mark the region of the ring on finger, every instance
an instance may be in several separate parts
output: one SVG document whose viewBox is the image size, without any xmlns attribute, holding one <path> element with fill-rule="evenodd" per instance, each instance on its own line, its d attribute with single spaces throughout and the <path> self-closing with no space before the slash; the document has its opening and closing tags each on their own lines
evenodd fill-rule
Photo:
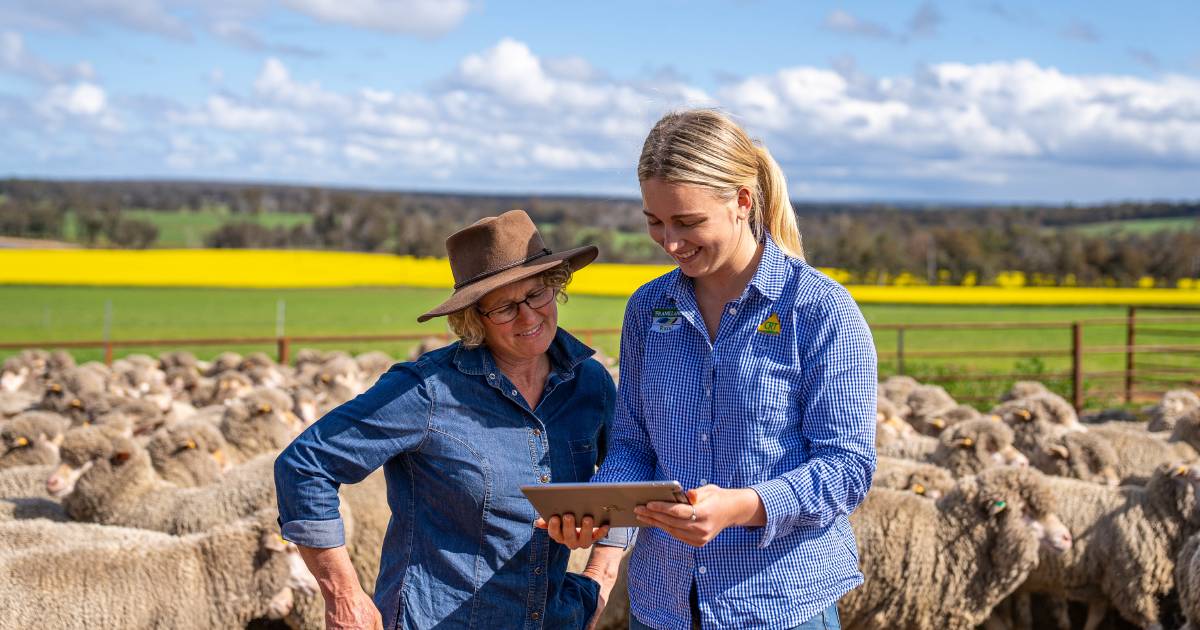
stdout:
<svg viewBox="0 0 1200 630">
<path fill-rule="evenodd" d="M 697 514 L 695 505 L 693 505 L 692 508 L 692 513 L 690 517 L 691 522 L 692 521 L 696 521 L 697 519 Z"/>
</svg>

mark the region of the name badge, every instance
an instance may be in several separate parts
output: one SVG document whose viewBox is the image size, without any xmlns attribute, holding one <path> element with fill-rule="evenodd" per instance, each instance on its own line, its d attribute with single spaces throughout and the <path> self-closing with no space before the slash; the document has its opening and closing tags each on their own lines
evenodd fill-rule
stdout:
<svg viewBox="0 0 1200 630">
<path fill-rule="evenodd" d="M 768 318 L 761 323 L 757 330 L 758 333 L 767 335 L 778 336 L 781 331 L 781 325 L 779 317 L 776 313 L 772 313 Z"/>
<path fill-rule="evenodd" d="M 682 316 L 677 308 L 654 308 L 650 329 L 651 332 L 662 333 L 667 333 L 678 329 L 682 322 Z"/>
</svg>

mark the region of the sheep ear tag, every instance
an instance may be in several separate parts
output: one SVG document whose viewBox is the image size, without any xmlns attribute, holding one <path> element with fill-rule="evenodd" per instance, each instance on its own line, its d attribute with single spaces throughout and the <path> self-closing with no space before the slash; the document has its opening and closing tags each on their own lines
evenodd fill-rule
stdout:
<svg viewBox="0 0 1200 630">
<path fill-rule="evenodd" d="M 678 329 L 683 321 L 678 308 L 654 308 L 651 322 L 650 331 L 658 333 L 667 333 L 672 332 Z"/>
<path fill-rule="evenodd" d="M 1004 511 L 1007 507 L 1007 503 L 1002 500 L 998 500 L 993 502 L 989 510 L 990 514 L 994 516 Z"/>
<path fill-rule="evenodd" d="M 780 335 L 781 331 L 781 325 L 779 317 L 777 313 L 772 313 L 767 319 L 763 321 L 757 329 L 757 332 L 762 334 L 776 336 Z"/>
</svg>

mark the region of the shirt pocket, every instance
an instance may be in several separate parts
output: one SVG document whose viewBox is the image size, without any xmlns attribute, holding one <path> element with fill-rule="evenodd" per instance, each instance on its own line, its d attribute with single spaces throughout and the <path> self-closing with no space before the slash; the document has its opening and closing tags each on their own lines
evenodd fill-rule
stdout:
<svg viewBox="0 0 1200 630">
<path fill-rule="evenodd" d="M 589 480 L 595 471 L 597 455 L 597 441 L 595 437 L 587 437 L 568 441 L 568 443 L 575 481 L 585 482 Z"/>
</svg>

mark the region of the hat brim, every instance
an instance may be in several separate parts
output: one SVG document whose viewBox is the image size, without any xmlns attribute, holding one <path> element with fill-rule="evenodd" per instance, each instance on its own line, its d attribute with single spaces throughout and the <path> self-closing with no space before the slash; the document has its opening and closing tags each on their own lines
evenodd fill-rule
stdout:
<svg viewBox="0 0 1200 630">
<path fill-rule="evenodd" d="M 417 318 L 418 322 L 422 323 L 430 319 L 460 311 L 471 306 L 488 293 L 505 285 L 537 275 L 560 264 L 564 261 L 569 261 L 572 272 L 578 271 L 595 260 L 598 255 L 598 248 L 592 244 L 586 246 L 544 256 L 528 263 L 499 273 L 459 288 L 444 302 Z"/>
</svg>

